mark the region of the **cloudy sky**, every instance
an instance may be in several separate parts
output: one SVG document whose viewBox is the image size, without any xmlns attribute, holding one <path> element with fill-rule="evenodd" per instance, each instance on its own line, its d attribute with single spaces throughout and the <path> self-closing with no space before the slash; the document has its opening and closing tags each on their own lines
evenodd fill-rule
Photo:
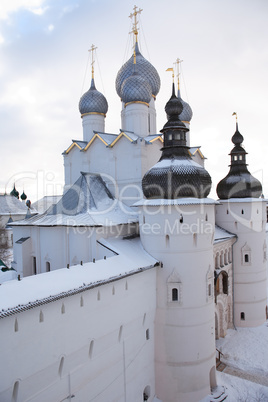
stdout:
<svg viewBox="0 0 268 402">
<path fill-rule="evenodd" d="M 33 202 L 45 194 L 61 193 L 63 181 L 63 158 L 61 154 L 70 144 L 72 139 L 82 139 L 82 128 L 78 105 L 79 100 L 90 84 L 90 69 L 88 65 L 88 50 L 93 43 L 97 48 L 97 60 L 95 64 L 95 82 L 98 90 L 106 96 L 109 106 L 106 122 L 106 131 L 118 133 L 120 126 L 120 101 L 115 91 L 115 79 L 120 66 L 131 56 L 130 39 L 131 21 L 128 17 L 132 11 L 134 4 L 143 9 L 140 19 L 139 39 L 142 53 L 156 68 L 161 78 L 161 88 L 156 101 L 158 130 L 162 128 L 166 121 L 164 106 L 170 95 L 171 75 L 166 71 L 178 58 L 182 59 L 181 89 L 182 97 L 190 103 L 194 113 L 191 125 L 191 145 L 201 145 L 203 153 L 207 158 L 206 167 L 213 179 L 212 197 L 216 197 L 215 192 L 216 183 L 228 173 L 229 153 L 232 147 L 231 138 L 235 129 L 235 120 L 231 113 L 237 112 L 240 131 L 244 137 L 244 146 L 249 154 L 247 160 L 250 172 L 263 182 L 264 194 L 268 197 L 267 117 L 268 69 L 268 0 L 141 0 L 137 3 L 127 0 L 0 0 L 0 82 L 1 160 L 0 192 L 11 191 L 14 181 L 21 194 L 23 189 Z"/>
</svg>

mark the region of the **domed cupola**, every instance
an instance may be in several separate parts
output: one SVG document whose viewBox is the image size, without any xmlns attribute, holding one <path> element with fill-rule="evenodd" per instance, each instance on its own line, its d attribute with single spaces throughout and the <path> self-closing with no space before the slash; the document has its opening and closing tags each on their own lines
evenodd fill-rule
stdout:
<svg viewBox="0 0 268 402">
<path fill-rule="evenodd" d="M 230 170 L 226 177 L 219 182 L 216 189 L 218 197 L 221 199 L 238 198 L 259 198 L 262 193 L 262 186 L 259 180 L 253 177 L 247 169 L 246 158 L 247 153 L 241 144 L 243 141 L 243 137 L 238 129 L 238 123 L 236 123 L 236 130 L 232 138 L 232 141 L 235 145 L 231 152 L 230 151 L 231 161 Z"/>
<path fill-rule="evenodd" d="M 133 74 L 133 70 L 134 58 L 136 54 L 136 61 L 137 69 L 139 76 L 145 80 L 150 86 L 152 95 L 155 97 L 158 93 L 160 89 L 160 78 L 156 70 L 150 62 L 145 59 L 142 55 L 139 50 L 138 44 L 136 41 L 134 54 L 131 57 L 121 68 L 118 73 L 116 79 L 116 91 L 119 96 L 123 101 L 123 92 L 124 84 L 125 80 Z"/>
<path fill-rule="evenodd" d="M 188 123 L 191 121 L 193 114 L 192 110 L 189 104 L 186 102 L 181 98 L 180 89 L 178 89 L 178 97 L 182 103 L 183 109 L 179 116 L 179 119 L 184 122 Z"/>
<path fill-rule="evenodd" d="M 205 198 L 209 194 L 211 186 L 211 178 L 207 171 L 201 166 L 193 161 L 188 151 L 189 147 L 186 146 L 186 135 L 188 128 L 180 121 L 179 116 L 183 110 L 183 106 L 180 99 L 175 94 L 174 82 L 173 87 L 172 95 L 165 108 L 168 120 L 161 131 L 164 136 L 164 146 L 162 149 L 162 155 L 158 163 L 151 168 L 144 176 L 142 182 L 143 193 L 146 198 L 173 199 L 185 197 Z"/>
<path fill-rule="evenodd" d="M 79 106 L 79 110 L 82 116 L 84 115 L 93 113 L 106 115 L 106 114 L 108 110 L 108 104 L 106 99 L 104 95 L 96 89 L 94 79 L 92 77 L 90 89 L 80 98 Z"/>
<path fill-rule="evenodd" d="M 22 201 L 25 201 L 27 199 L 27 195 L 24 193 L 24 189 L 23 192 L 20 197 Z"/>
</svg>

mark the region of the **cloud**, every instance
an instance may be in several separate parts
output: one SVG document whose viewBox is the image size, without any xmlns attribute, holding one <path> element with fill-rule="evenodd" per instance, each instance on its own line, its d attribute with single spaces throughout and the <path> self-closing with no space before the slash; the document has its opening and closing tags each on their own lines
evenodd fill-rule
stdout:
<svg viewBox="0 0 268 402">
<path fill-rule="evenodd" d="M 42 4 L 47 0 L 11 0 L 13 1 L 7 0 L 1 0 L 0 15 L 0 20 L 6 20 L 8 19 L 10 14 L 18 11 L 22 9 L 25 9 L 30 11 L 38 15 L 39 15 L 43 14 L 46 8 L 41 8 Z"/>
</svg>

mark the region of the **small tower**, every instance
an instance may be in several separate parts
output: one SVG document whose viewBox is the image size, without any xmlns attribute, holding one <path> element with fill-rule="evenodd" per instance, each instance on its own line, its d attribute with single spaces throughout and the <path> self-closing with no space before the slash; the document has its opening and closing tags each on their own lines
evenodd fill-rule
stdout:
<svg viewBox="0 0 268 402">
<path fill-rule="evenodd" d="M 211 178 L 207 171 L 191 159 L 186 142 L 187 127 L 178 119 L 183 107 L 181 101 L 176 96 L 173 82 L 172 95 L 165 108 L 168 120 L 163 129 L 164 143 L 160 160 L 143 177 L 142 186 L 144 195 L 147 199 L 135 204 L 140 206 L 140 237 L 146 251 L 163 263 L 157 274 L 157 304 L 155 322 L 155 352 L 156 396 L 166 402 L 195 402 L 205 397 L 216 384 L 215 353 L 213 278 L 213 242 L 215 221 L 213 200 L 207 198 L 211 185 Z"/>
<path fill-rule="evenodd" d="M 142 137 L 157 133 L 156 126 L 156 119 L 155 100 L 160 88 L 160 78 L 156 70 L 151 63 L 146 60 L 140 52 L 138 44 L 138 25 L 137 16 L 142 10 L 138 10 L 134 5 L 134 12 L 129 17 L 134 19 L 132 31 L 134 38 L 134 47 L 133 54 L 129 60 L 120 68 L 116 78 L 116 90 L 122 102 L 121 121 L 122 130 L 131 131 Z"/>
<path fill-rule="evenodd" d="M 94 52 L 97 48 L 92 45 L 90 50 L 89 50 L 92 54 L 92 72 L 91 85 L 89 89 L 80 99 L 79 106 L 79 110 L 81 114 L 83 129 L 83 140 L 89 142 L 94 135 L 93 131 L 105 132 L 105 120 L 106 114 L 108 110 L 108 104 L 106 99 L 103 94 L 98 91 L 95 86 L 94 75 Z"/>
<path fill-rule="evenodd" d="M 236 121 L 236 130 L 232 138 L 234 146 L 230 153 L 231 159 L 231 163 L 229 172 L 226 177 L 219 182 L 217 188 L 217 193 L 220 200 L 220 204 L 216 206 L 216 223 L 225 229 L 237 235 L 237 241 L 233 247 L 234 293 L 234 322 L 235 326 L 247 327 L 261 325 L 266 319 L 267 292 L 266 277 L 266 241 L 265 237 L 266 215 L 266 201 L 260 197 L 262 193 L 262 187 L 260 182 L 250 174 L 247 167 L 246 160 L 246 152 L 242 145 L 243 137 L 238 129 L 238 124 Z"/>
</svg>

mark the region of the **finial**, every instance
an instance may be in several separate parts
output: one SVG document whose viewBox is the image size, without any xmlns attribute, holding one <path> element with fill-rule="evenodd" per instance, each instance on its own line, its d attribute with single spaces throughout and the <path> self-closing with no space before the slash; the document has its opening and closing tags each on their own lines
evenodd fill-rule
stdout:
<svg viewBox="0 0 268 402">
<path fill-rule="evenodd" d="M 178 58 L 177 58 L 175 63 L 173 64 L 176 66 L 177 72 L 177 79 L 178 87 L 178 91 L 180 90 L 179 75 L 180 75 L 179 68 L 179 64 L 183 62 L 183 60 L 182 60 Z"/>
<path fill-rule="evenodd" d="M 236 120 L 236 129 L 238 129 L 238 117 L 236 112 L 233 112 L 232 116 L 235 116 Z"/>
<path fill-rule="evenodd" d="M 173 68 L 169 68 L 165 71 L 172 71 L 172 81 L 174 85 L 174 69 Z"/>
<path fill-rule="evenodd" d="M 141 9 L 137 10 L 137 6 L 135 5 L 133 8 L 134 12 L 129 15 L 129 19 L 130 18 L 132 19 L 134 16 L 134 20 L 132 29 L 130 33 L 133 33 L 135 38 L 135 43 L 139 42 L 138 41 L 137 37 L 138 35 L 138 29 L 137 24 L 138 26 L 137 15 L 140 14 L 143 10 Z"/>
<path fill-rule="evenodd" d="M 95 63 L 94 56 L 94 49 L 96 52 L 97 47 L 95 47 L 92 43 L 91 49 L 90 47 L 89 52 L 92 52 L 91 58 L 92 74 L 92 79 L 94 79 L 94 61 Z"/>
<path fill-rule="evenodd" d="M 134 48 L 134 52 L 133 56 L 134 56 L 133 60 L 133 64 L 136 65 L 136 52 Z"/>
</svg>

